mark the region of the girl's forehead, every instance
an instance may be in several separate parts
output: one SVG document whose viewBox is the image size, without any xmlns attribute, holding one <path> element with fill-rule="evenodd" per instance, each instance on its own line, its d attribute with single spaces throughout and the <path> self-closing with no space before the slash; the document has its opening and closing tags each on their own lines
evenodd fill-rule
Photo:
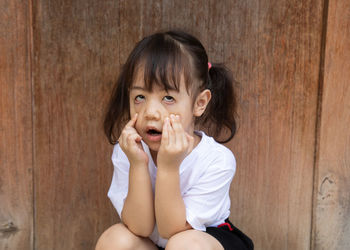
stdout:
<svg viewBox="0 0 350 250">
<path fill-rule="evenodd" d="M 156 74 L 149 74 L 145 73 L 145 69 L 142 67 L 137 67 L 134 72 L 132 81 L 130 85 L 130 89 L 137 88 L 143 88 L 149 90 L 175 90 L 179 91 L 181 89 L 186 89 L 185 77 L 183 72 L 179 72 L 175 78 L 173 73 L 170 68 L 165 74 L 161 74 L 157 71 Z"/>
</svg>

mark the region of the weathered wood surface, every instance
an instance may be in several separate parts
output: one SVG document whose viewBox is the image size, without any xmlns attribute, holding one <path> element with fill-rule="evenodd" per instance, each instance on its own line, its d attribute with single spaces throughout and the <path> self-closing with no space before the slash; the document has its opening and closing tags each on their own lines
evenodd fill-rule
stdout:
<svg viewBox="0 0 350 250">
<path fill-rule="evenodd" d="M 33 204 L 32 173 L 33 169 L 32 148 L 32 109 L 31 86 L 31 75 L 30 58 L 31 52 L 30 5 L 28 1 L 14 0 L 0 1 L 0 114 L 0 249 L 10 249 L 27 250 L 32 249 L 33 235 Z"/>
<path fill-rule="evenodd" d="M 347 0 L 336 0 L 329 1 L 324 68 L 324 77 L 320 123 L 318 150 L 317 171 L 315 187 L 315 199 L 314 236 L 313 249 L 320 250 L 332 249 L 337 250 L 350 249 L 350 136 L 350 34 L 350 2 Z"/>
<path fill-rule="evenodd" d="M 19 230 L 11 232 L 0 232 L 0 249 L 93 249 L 97 238 L 109 226 L 119 220 L 106 195 L 111 180 L 112 168 L 110 157 L 112 148 L 107 142 L 102 131 L 102 119 L 105 105 L 119 70 L 136 42 L 144 36 L 159 30 L 178 28 L 191 32 L 201 40 L 206 48 L 211 62 L 225 62 L 232 70 L 238 82 L 237 95 L 240 103 L 238 135 L 227 145 L 237 157 L 237 172 L 231 188 L 232 207 L 231 220 L 254 240 L 257 249 L 315 249 L 349 249 L 349 170 L 350 134 L 348 126 L 350 117 L 349 90 L 349 8 L 348 0 L 329 1 L 328 22 L 322 25 L 324 0 L 286 1 L 249 0 L 245 1 L 163 1 L 159 0 L 107 1 L 78 0 L 74 1 L 16 1 L 0 2 L 0 143 L 0 230 L 3 222 L 11 229 L 11 221 Z M 327 28 L 325 57 L 321 47 L 323 32 Z M 324 59 L 324 77 L 319 71 Z"/>
<path fill-rule="evenodd" d="M 110 0 L 106 1 L 82 0 L 80 1 L 36 1 L 33 9 L 34 17 L 34 60 L 33 64 L 34 82 L 34 133 L 35 147 L 34 151 L 35 163 L 35 249 L 92 249 L 101 233 L 112 223 L 117 221 L 117 217 L 106 195 L 112 176 L 112 170 L 110 158 L 112 148 L 107 142 L 102 129 L 102 119 L 107 98 L 118 73 L 119 65 L 119 50 L 118 41 L 120 36 L 119 23 L 119 1 Z"/>
<path fill-rule="evenodd" d="M 322 1 L 307 0 L 307 1 L 236 1 L 226 5 L 222 14 L 227 31 L 220 36 L 224 42 L 224 57 L 239 82 L 238 94 L 240 107 L 239 112 L 239 128 L 237 136 L 229 145 L 237 158 L 237 174 L 231 187 L 232 208 L 231 215 L 232 221 L 252 237 L 257 249 L 310 249 L 313 175 L 315 134 L 317 114 L 317 101 L 323 5 Z"/>
<path fill-rule="evenodd" d="M 94 141 L 100 143 L 98 149 L 106 148 L 103 143 L 104 138 L 97 132 L 93 114 L 98 115 L 99 108 L 93 100 L 102 100 L 110 85 L 98 86 L 95 82 L 105 82 L 105 77 L 111 76 L 115 77 L 117 73 L 99 74 L 104 67 L 96 64 L 98 53 L 103 53 L 100 57 L 112 64 L 108 69 L 122 65 L 135 43 L 144 36 L 160 29 L 180 28 L 197 35 L 208 49 L 210 61 L 225 61 L 233 70 L 240 85 L 238 93 L 242 107 L 240 113 L 240 129 L 236 139 L 228 145 L 237 156 L 238 164 L 237 176 L 232 186 L 232 220 L 255 240 L 257 249 L 306 249 L 310 246 L 313 159 L 316 121 L 318 76 L 322 9 L 322 1 L 307 1 L 302 4 L 286 1 L 277 3 L 262 1 L 244 1 L 236 3 L 229 1 L 140 1 L 120 1 L 102 5 L 91 1 L 78 1 L 74 3 L 51 1 L 50 5 L 41 0 L 35 8 L 35 101 L 36 105 L 35 128 L 37 167 L 36 176 L 37 224 L 42 226 L 36 230 L 38 247 L 55 249 L 87 246 L 92 244 L 93 235 L 76 233 L 83 228 L 96 226 L 97 217 L 105 219 L 104 226 L 109 224 L 105 218 L 89 207 L 91 201 L 82 197 L 105 197 L 105 193 L 94 193 L 90 187 L 100 185 L 92 176 L 98 164 L 109 166 L 109 154 L 103 150 L 91 153 Z M 109 202 L 104 198 L 96 198 L 101 206 L 105 206 L 102 201 Z M 108 186 L 108 182 L 101 184 L 105 192 Z M 104 170 L 101 178 L 111 171 Z M 86 138 L 92 131 L 95 137 Z"/>
<path fill-rule="evenodd" d="M 122 1 L 121 6 L 121 23 L 120 62 L 124 62 L 134 43 L 144 36 L 160 29 L 179 28 L 189 31 L 198 37 L 207 48 L 210 60 L 214 62 L 225 62 L 232 68 L 239 83 L 238 95 L 242 106 L 240 112 L 240 129 L 236 138 L 228 145 L 237 156 L 238 164 L 238 172 L 231 189 L 232 201 L 232 212 L 231 219 L 255 239 L 256 249 L 308 249 L 310 244 L 313 174 L 318 83 L 322 21 L 323 1 L 308 1 L 301 3 L 285 1 L 277 3 L 262 1 L 245 1 L 233 3 L 232 1 L 148 1 L 146 5 L 144 1 Z"/>
</svg>

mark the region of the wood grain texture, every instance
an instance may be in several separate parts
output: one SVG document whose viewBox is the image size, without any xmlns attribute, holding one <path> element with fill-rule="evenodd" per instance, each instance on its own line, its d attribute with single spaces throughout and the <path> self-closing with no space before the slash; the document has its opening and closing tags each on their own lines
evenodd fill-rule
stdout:
<svg viewBox="0 0 350 250">
<path fill-rule="evenodd" d="M 322 28 L 322 0 L 292 1 L 272 1 L 260 0 L 238 1 L 147 1 L 143 0 L 127 1 L 82 1 L 37 1 L 34 5 L 34 122 L 35 197 L 36 249 L 89 249 L 93 247 L 99 234 L 118 219 L 106 196 L 110 182 L 112 170 L 110 161 L 111 147 L 107 144 L 101 129 L 103 109 L 119 70 L 137 41 L 144 36 L 159 30 L 178 28 L 188 31 L 198 37 L 207 49 L 210 62 L 225 62 L 232 70 L 239 83 L 237 91 L 240 105 L 239 132 L 232 142 L 227 145 L 237 156 L 238 170 L 231 189 L 232 207 L 231 220 L 253 238 L 257 249 L 309 249 L 311 233 L 312 194 L 319 65 Z M 320 140 L 320 167 L 322 160 L 322 140 Z M 323 245 L 316 238 L 316 247 Z M 350 205 L 345 202 L 343 213 Z M 336 52 L 328 52 L 330 57 Z"/>
<path fill-rule="evenodd" d="M 31 55 L 30 5 L 28 1 L 14 0 L 0 1 L 0 18 L 1 22 L 0 29 L 0 249 L 12 249 L 25 250 L 33 249 L 33 209 L 32 166 L 33 162 L 32 155 L 32 109 L 31 76 Z"/>
<path fill-rule="evenodd" d="M 208 37 L 208 25 L 209 21 L 208 17 L 209 11 L 209 1 L 198 0 L 200 1 L 163 1 L 161 16 L 162 14 L 161 25 L 162 30 L 179 29 L 188 32 L 193 35 L 197 37 L 203 44 L 205 46 L 207 45 Z"/>
<path fill-rule="evenodd" d="M 137 6 L 125 1 L 123 12 L 141 13 L 138 16 L 126 16 L 121 20 L 125 42 L 122 46 L 128 52 L 123 56 L 125 60 L 134 43 L 144 35 L 157 31 L 159 27 L 164 30 L 178 28 L 188 31 L 198 37 L 207 48 L 210 61 L 227 63 L 240 83 L 238 91 L 241 106 L 240 115 L 240 131 L 235 139 L 228 145 L 237 156 L 239 169 L 231 189 L 232 203 L 232 212 L 231 219 L 255 239 L 257 249 L 308 249 L 310 245 L 313 173 L 314 160 L 318 78 L 320 55 L 322 11 L 323 1 L 292 2 L 240 1 L 163 1 L 160 7 L 157 0 L 147 2 L 155 5 L 155 9 L 148 9 L 147 15 L 142 13 L 146 9 L 142 0 Z M 154 24 L 150 19 L 159 8 L 162 12 Z M 145 23 L 154 25 L 150 27 Z"/>
<path fill-rule="evenodd" d="M 328 12 L 328 21 L 326 39 L 324 70 L 324 77 L 318 151 L 318 156 L 317 173 L 315 187 L 315 196 L 316 200 L 315 204 L 314 229 L 314 236 L 313 249 L 317 250 L 330 249 L 339 250 L 350 249 L 350 197 L 349 193 L 350 187 L 350 83 L 350 11 L 350 2 L 346 0 L 337 0 L 333 1 L 329 1 Z"/>
<path fill-rule="evenodd" d="M 61 1 L 4 0 L 0 4 L 0 244 L 0 249 L 93 249 L 97 238 L 106 228 L 119 220 L 115 211 L 106 195 L 112 177 L 111 148 L 102 132 L 102 120 L 106 103 L 121 66 L 136 43 L 143 37 L 157 31 L 177 28 L 190 32 L 200 39 L 206 48 L 211 62 L 225 62 L 238 81 L 237 94 L 239 101 L 239 130 L 235 138 L 227 145 L 237 157 L 237 173 L 231 187 L 231 220 L 254 240 L 256 249 L 310 249 L 327 249 L 348 249 L 350 245 L 350 199 L 348 193 L 350 186 L 350 89 L 349 84 L 350 74 L 350 3 L 346 0 L 323 0 L 287 1 L 248 0 L 230 1 L 116 0 L 96 1 L 91 0 Z M 327 30 L 325 48 L 321 48 L 322 33 Z M 322 16 L 323 6 L 327 7 L 328 15 Z M 314 185 L 314 202 L 312 207 L 312 189 Z M 317 100 L 318 93 L 322 93 L 321 100 Z"/>
<path fill-rule="evenodd" d="M 224 43 L 224 59 L 233 71 L 238 82 L 239 112 L 239 128 L 237 136 L 228 145 L 237 156 L 237 172 L 231 187 L 231 198 L 232 202 L 231 221 L 254 239 L 256 249 L 310 249 L 313 174 L 315 143 L 315 131 L 317 115 L 317 100 L 322 20 L 322 1 L 310 0 L 308 1 L 249 1 L 227 1 L 223 14 L 226 32 L 220 36 Z"/>
<path fill-rule="evenodd" d="M 36 1 L 33 9 L 34 19 L 34 96 L 35 104 L 34 108 L 35 170 L 35 217 L 36 223 L 35 238 L 35 249 L 93 249 L 97 239 L 107 226 L 117 221 L 117 217 L 107 197 L 107 193 L 112 177 L 111 155 L 112 146 L 108 144 L 102 129 L 102 121 L 105 105 L 119 70 L 119 51 L 118 42 L 120 37 L 119 28 L 119 2 L 114 0 L 106 1 L 70 1 Z"/>
</svg>

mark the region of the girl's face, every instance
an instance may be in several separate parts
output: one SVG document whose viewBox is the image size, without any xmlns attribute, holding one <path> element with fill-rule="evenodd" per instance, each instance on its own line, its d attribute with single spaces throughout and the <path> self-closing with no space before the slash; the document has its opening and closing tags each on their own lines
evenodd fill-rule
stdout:
<svg viewBox="0 0 350 250">
<path fill-rule="evenodd" d="M 169 90 L 167 91 L 159 86 L 154 85 L 152 91 L 148 91 L 145 87 L 144 79 L 142 69 L 137 74 L 134 82 L 130 90 L 130 95 L 129 99 L 130 105 L 130 116 L 133 117 L 135 113 L 138 113 L 138 117 L 135 126 L 137 131 L 140 135 L 145 143 L 149 146 L 150 150 L 157 152 L 160 146 L 162 129 L 165 118 L 170 116 L 170 114 L 179 115 L 183 128 L 189 135 L 193 136 L 194 128 L 194 116 L 197 116 L 193 109 L 193 99 L 187 92 L 185 84 L 182 79 L 181 81 L 179 91 L 173 90 Z"/>
</svg>

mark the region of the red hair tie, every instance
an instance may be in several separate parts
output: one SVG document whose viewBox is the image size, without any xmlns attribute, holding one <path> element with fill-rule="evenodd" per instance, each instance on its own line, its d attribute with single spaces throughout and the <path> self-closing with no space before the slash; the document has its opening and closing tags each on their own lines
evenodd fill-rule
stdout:
<svg viewBox="0 0 350 250">
<path fill-rule="evenodd" d="M 212 65 L 209 61 L 208 63 L 208 68 L 209 70 L 212 66 Z"/>
</svg>

